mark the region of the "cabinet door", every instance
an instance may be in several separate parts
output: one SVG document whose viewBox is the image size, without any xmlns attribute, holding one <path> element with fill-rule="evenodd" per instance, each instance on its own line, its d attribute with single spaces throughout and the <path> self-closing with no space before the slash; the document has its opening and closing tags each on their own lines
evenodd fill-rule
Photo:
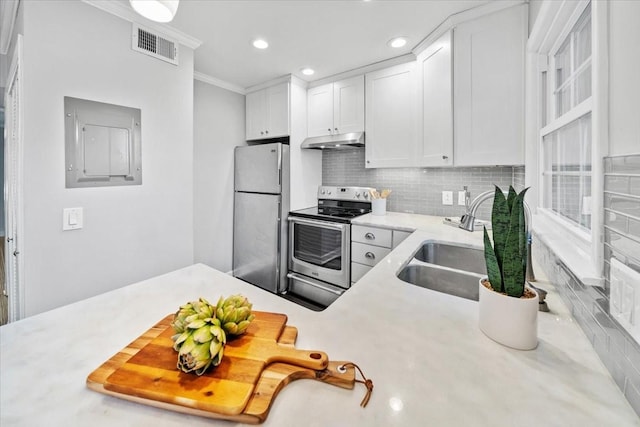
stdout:
<svg viewBox="0 0 640 427">
<path fill-rule="evenodd" d="M 246 140 L 249 140 L 265 138 L 266 122 L 266 90 L 261 90 L 246 94 Z"/>
<path fill-rule="evenodd" d="M 509 8 L 459 25 L 454 34 L 454 83 L 455 165 L 463 166 L 524 164 L 524 81 L 525 49 L 527 30 L 527 4 Z"/>
<path fill-rule="evenodd" d="M 417 162 L 416 156 L 419 146 L 419 130 L 417 117 L 416 62 L 411 62 L 366 74 L 365 79 L 366 92 L 365 97 L 365 124 L 366 132 L 365 155 L 366 160 L 365 164 L 367 168 L 416 166 Z"/>
<path fill-rule="evenodd" d="M 309 89 L 307 93 L 308 137 L 331 135 L 333 130 L 333 83 Z"/>
<path fill-rule="evenodd" d="M 420 67 L 422 94 L 422 145 L 420 166 L 444 166 L 453 164 L 453 110 L 451 33 L 450 30 L 418 56 L 418 63 Z"/>
<path fill-rule="evenodd" d="M 333 132 L 339 134 L 354 132 L 360 132 L 364 131 L 364 76 L 363 75 L 333 83 Z"/>
<path fill-rule="evenodd" d="M 289 119 L 290 115 L 289 102 L 289 83 L 283 83 L 267 89 L 267 99 L 266 99 L 268 115 L 266 131 L 268 138 L 284 136 L 289 135 Z"/>
</svg>

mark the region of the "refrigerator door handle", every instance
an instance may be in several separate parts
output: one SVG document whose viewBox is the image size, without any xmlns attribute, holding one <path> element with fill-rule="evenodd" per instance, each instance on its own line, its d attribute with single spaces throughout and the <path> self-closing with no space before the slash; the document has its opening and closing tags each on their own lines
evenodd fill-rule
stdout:
<svg viewBox="0 0 640 427">
<path fill-rule="evenodd" d="M 276 293 L 282 292 L 283 283 L 280 283 L 279 282 L 280 274 L 281 271 L 280 268 L 282 253 L 282 249 L 281 226 L 281 218 L 279 214 L 275 222 L 276 229 L 277 243 L 277 247 L 280 248 L 277 255 L 276 267 L 275 278 L 276 276 L 276 281 L 279 285 L 276 290 Z M 278 200 L 278 212 L 281 212 L 281 200 Z"/>
<path fill-rule="evenodd" d="M 277 149 L 278 159 L 277 165 L 278 169 L 278 186 L 281 187 L 282 185 L 282 161 L 281 146 L 279 145 Z"/>
</svg>

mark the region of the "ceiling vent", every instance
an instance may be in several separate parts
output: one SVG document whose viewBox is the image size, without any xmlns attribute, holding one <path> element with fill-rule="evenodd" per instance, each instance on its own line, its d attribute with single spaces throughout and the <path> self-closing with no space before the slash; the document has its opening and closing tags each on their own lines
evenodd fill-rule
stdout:
<svg viewBox="0 0 640 427">
<path fill-rule="evenodd" d="M 132 49 L 142 53 L 146 54 L 173 64 L 178 66 L 178 43 L 147 29 L 133 23 L 132 44 Z"/>
</svg>

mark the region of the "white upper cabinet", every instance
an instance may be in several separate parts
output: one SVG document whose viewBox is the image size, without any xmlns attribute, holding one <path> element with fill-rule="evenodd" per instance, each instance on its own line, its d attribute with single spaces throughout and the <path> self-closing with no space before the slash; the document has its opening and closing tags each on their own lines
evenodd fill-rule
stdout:
<svg viewBox="0 0 640 427">
<path fill-rule="evenodd" d="M 454 120 L 455 132 L 454 149 L 456 166 L 512 165 L 524 164 L 524 86 L 525 48 L 527 33 L 527 4 L 511 7 L 461 24 L 454 29 Z"/>
<path fill-rule="evenodd" d="M 453 164 L 453 102 L 452 79 L 452 32 L 448 31 L 418 55 L 417 61 L 420 72 L 422 124 L 422 142 L 419 152 L 419 166 L 449 166 Z"/>
<path fill-rule="evenodd" d="M 417 80 L 417 69 L 416 62 L 410 62 L 365 74 L 366 97 L 366 106 L 365 110 L 366 122 L 365 164 L 366 168 L 416 166 L 420 135 L 418 111 Z"/>
<path fill-rule="evenodd" d="M 308 110 L 308 137 L 321 136 L 364 131 L 364 75 L 351 78 L 324 85 L 309 89 L 307 94 Z"/>
<path fill-rule="evenodd" d="M 290 131 L 290 107 L 289 84 L 287 82 L 246 94 L 246 139 L 250 140 L 280 137 L 289 135 Z"/>
</svg>

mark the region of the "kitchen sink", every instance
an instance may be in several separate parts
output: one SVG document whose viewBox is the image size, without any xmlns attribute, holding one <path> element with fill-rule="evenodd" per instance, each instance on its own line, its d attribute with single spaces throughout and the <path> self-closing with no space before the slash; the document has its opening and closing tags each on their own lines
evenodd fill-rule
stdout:
<svg viewBox="0 0 640 427">
<path fill-rule="evenodd" d="M 480 278 L 486 275 L 486 268 L 483 249 L 461 244 L 457 244 L 435 241 L 426 241 L 418 249 L 406 265 L 396 274 L 399 279 L 411 284 L 436 291 L 471 300 L 478 301 L 479 295 L 478 284 Z"/>
<path fill-rule="evenodd" d="M 486 275 L 486 267 L 483 249 L 474 247 L 435 241 L 426 241 L 413 256 L 418 260 L 427 263 L 480 274 Z"/>
<path fill-rule="evenodd" d="M 436 291 L 476 301 L 478 301 L 479 295 L 479 280 L 483 275 L 465 271 L 441 268 L 435 265 L 419 264 L 409 264 L 400 270 L 397 277 L 402 280 L 411 284 Z"/>
</svg>

